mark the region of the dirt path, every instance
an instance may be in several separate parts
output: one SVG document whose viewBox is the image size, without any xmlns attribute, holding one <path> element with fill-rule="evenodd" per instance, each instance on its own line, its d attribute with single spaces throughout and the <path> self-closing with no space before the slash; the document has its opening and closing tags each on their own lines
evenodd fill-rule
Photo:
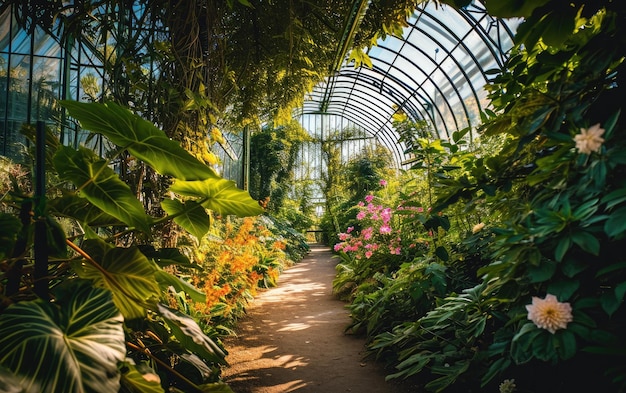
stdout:
<svg viewBox="0 0 626 393">
<path fill-rule="evenodd" d="M 314 244 L 311 252 L 299 263 L 282 273 L 278 287 L 261 292 L 248 309 L 248 315 L 238 322 L 237 337 L 226 338 L 225 344 L 229 354 L 227 359 L 231 366 L 225 369 L 223 375 L 224 379 L 236 393 L 284 393 L 288 392 L 311 393 L 361 392 L 374 393 L 401 393 L 416 392 L 410 387 L 384 381 L 385 374 L 379 365 L 364 359 L 364 340 L 342 333 L 350 320 L 344 303 L 332 295 L 332 282 L 335 272 L 336 259 L 332 259 L 330 249 Z"/>
</svg>

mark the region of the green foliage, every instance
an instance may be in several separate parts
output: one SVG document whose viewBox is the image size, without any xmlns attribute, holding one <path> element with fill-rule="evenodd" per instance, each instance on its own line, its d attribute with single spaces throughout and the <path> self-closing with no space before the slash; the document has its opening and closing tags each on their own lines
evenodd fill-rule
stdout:
<svg viewBox="0 0 626 393">
<path fill-rule="evenodd" d="M 424 371 L 434 378 L 425 385 L 426 389 L 437 392 L 442 391 L 458 380 L 464 378 L 477 354 L 481 337 L 489 327 L 490 310 L 501 301 L 496 298 L 486 298 L 483 294 L 483 285 L 464 290 L 462 294 L 451 296 L 441 299 L 437 306 L 416 321 L 397 325 L 392 331 L 378 335 L 370 347 L 380 355 L 391 351 L 397 354 L 398 360 L 396 367 L 399 371 L 388 376 L 389 379 L 410 376 Z"/>
<path fill-rule="evenodd" d="M 626 311 L 623 300 L 626 293 L 626 270 L 621 251 L 626 229 L 623 218 L 626 210 L 623 106 L 624 100 L 623 78 L 624 40 L 619 21 L 624 15 L 623 7 L 608 1 L 582 5 L 565 2 L 540 0 L 527 2 L 487 2 L 488 10 L 500 16 L 527 16 L 516 37 L 516 46 L 501 72 L 493 71 L 492 83 L 487 86 L 492 107 L 482 115 L 481 138 L 467 145 L 464 130 L 453 136 L 453 142 L 430 140 L 418 134 L 428 127 L 398 122 L 406 145 L 416 154 L 413 170 L 417 184 L 406 183 L 402 189 L 403 207 L 430 207 L 443 215 L 408 212 L 416 224 L 436 228 L 430 251 L 412 260 L 415 265 L 436 258 L 445 269 L 445 294 L 439 293 L 432 284 L 423 294 L 434 301 L 418 314 L 405 311 L 409 318 L 402 319 L 387 299 L 398 300 L 399 310 L 411 310 L 411 303 L 402 293 L 415 284 L 401 268 L 394 276 L 360 275 L 361 289 L 352 300 L 353 326 L 376 335 L 368 338 L 370 351 L 396 368 L 388 378 L 406 378 L 418 375 L 425 389 L 433 391 L 471 391 L 496 390 L 501 379 L 514 379 L 519 390 L 543 392 L 567 389 L 621 391 L 626 385 L 624 362 Z M 528 308 L 533 297 L 542 297 L 548 293 L 571 306 L 572 320 L 553 332 L 530 319 Z M 338 277 L 345 283 L 360 272 L 344 262 Z M 601 140 L 583 142 L 585 133 L 602 128 Z M 406 232 L 407 238 L 418 239 L 421 232 Z M 417 282 L 429 281 L 427 277 L 414 277 Z"/>
<path fill-rule="evenodd" d="M 124 360 L 126 353 L 122 316 L 112 301 L 111 292 L 97 288 L 86 281 L 73 280 L 55 289 L 56 301 L 53 303 L 40 299 L 13 304 L 0 314 L 0 363 L 15 373 L 21 386 L 26 390 L 75 392 L 108 390 L 117 392 L 120 388 L 118 363 Z"/>
<path fill-rule="evenodd" d="M 196 236 L 203 236 L 208 230 L 208 216 L 198 208 L 198 203 L 223 215 L 234 214 L 241 216 L 259 214 L 263 211 L 247 192 L 237 189 L 233 182 L 220 178 L 208 167 L 192 156 L 150 123 L 127 110 L 112 103 L 104 104 L 69 102 L 64 102 L 72 115 L 93 132 L 100 133 L 119 145 L 163 174 L 175 176 L 175 180 L 169 189 L 183 196 L 196 197 L 195 203 L 191 199 L 180 203 L 176 200 L 163 202 L 164 210 L 171 212 L 173 218 Z M 129 189 L 107 165 L 105 161 L 96 157 L 94 153 L 84 148 L 80 148 L 77 153 L 72 153 L 72 148 L 62 147 L 55 156 L 55 163 L 62 178 L 70 180 L 91 203 L 130 226 L 146 230 L 148 226 L 148 220 L 141 204 Z"/>
<path fill-rule="evenodd" d="M 328 244 L 337 243 L 337 231 L 350 226 L 361 227 L 355 220 L 356 211 L 353 207 L 367 195 L 383 188 L 380 181 L 391 182 L 397 176 L 392 167 L 392 159 L 389 151 L 383 147 L 379 146 L 364 149 L 343 165 L 339 157 L 341 150 L 342 139 L 338 135 L 322 145 L 329 170 L 334 172 L 323 179 L 323 190 L 325 194 L 326 209 L 320 223 L 320 227 L 324 232 L 324 242 Z M 350 135 L 351 130 L 342 130 L 346 135 Z"/>
<path fill-rule="evenodd" d="M 201 205 L 221 215 L 236 215 L 240 217 L 262 214 L 263 210 L 256 201 L 251 198 L 248 192 L 238 189 L 234 182 L 226 179 L 209 179 L 200 181 L 191 181 L 175 180 L 170 189 L 181 195 L 201 198 Z"/>
<path fill-rule="evenodd" d="M 126 319 L 131 319 L 145 317 L 149 303 L 159 298 L 160 290 L 156 278 L 158 267 L 154 262 L 150 260 L 136 247 L 115 247 L 99 239 L 87 239 L 82 243 L 81 248 L 88 257 L 85 261 L 75 261 L 73 268 L 79 277 L 89 280 L 96 286 L 106 288 L 112 292 L 114 302 Z"/>
<path fill-rule="evenodd" d="M 72 182 L 78 189 L 81 196 L 85 198 L 96 207 L 130 226 L 134 227 L 146 232 L 150 229 L 150 219 L 145 212 L 142 204 L 133 194 L 129 186 L 121 180 L 118 176 L 109 166 L 107 161 L 99 157 L 91 150 L 80 146 L 78 150 L 63 145 L 54 156 L 54 163 L 61 179 Z"/>
<path fill-rule="evenodd" d="M 126 149 L 133 156 L 149 165 L 161 174 L 188 181 L 197 180 L 214 179 L 219 178 L 212 169 L 195 158 L 178 143 L 167 137 L 165 133 L 151 123 L 117 104 L 110 102 L 105 104 L 64 101 L 63 106 L 67 108 L 71 116 L 78 120 L 83 128 L 103 135 L 113 143 L 122 148 Z"/>
<path fill-rule="evenodd" d="M 277 215 L 292 200 L 297 200 L 297 190 L 295 190 L 293 173 L 302 144 L 311 140 L 308 134 L 297 121 L 293 120 L 288 123 L 275 128 L 267 126 L 252 134 L 250 145 L 250 191 L 254 198 L 261 201 L 267 201 L 267 210 Z"/>
<path fill-rule="evenodd" d="M 405 263 L 391 277 L 379 273 L 374 275 L 371 280 L 365 281 L 357 290 L 349 307 L 352 322 L 347 329 L 356 332 L 362 332 L 371 340 L 379 334 L 403 321 L 418 319 L 424 315 L 435 306 L 437 298 L 447 294 L 448 280 L 445 267 L 438 263 L 422 259 L 411 263 Z M 341 283 L 342 272 L 346 272 L 349 266 L 344 262 L 338 266 L 339 273 L 335 282 L 335 288 Z"/>
<path fill-rule="evenodd" d="M 245 216 L 259 214 L 263 211 L 248 193 L 235 188 L 234 183 L 222 179 L 150 123 L 114 104 L 65 103 L 71 114 L 84 126 L 116 143 L 126 160 L 135 160 L 173 178 L 169 191 L 172 199 L 162 202 L 169 216 L 153 218 L 147 214 L 143 202 L 110 166 L 111 162 L 82 147 L 74 149 L 53 141 L 47 145 L 50 160 L 47 174 L 61 184 L 48 189 L 45 204 L 33 203 L 43 199 L 30 196 L 27 188 L 14 181 L 11 192 L 4 193 L 2 215 L 0 264 L 7 273 L 0 276 L 3 289 L 3 309 L 0 313 L 2 336 L 0 364 L 16 376 L 15 381 L 27 389 L 51 391 L 118 391 L 135 390 L 160 392 L 181 384 L 189 391 L 228 391 L 228 387 L 219 383 L 219 367 L 225 364 L 225 351 L 190 315 L 162 304 L 170 301 L 169 293 L 177 291 L 181 297 L 181 310 L 187 298 L 200 302 L 206 301 L 206 295 L 187 281 L 171 272 L 194 265 L 177 249 L 156 249 L 143 241 L 157 226 L 174 221 L 200 239 L 211 229 L 207 207 L 216 214 Z M 43 280 L 32 275 L 32 269 L 25 269 L 26 263 L 39 265 L 42 256 L 33 251 L 36 241 L 48 243 L 48 249 L 42 260 L 47 270 L 50 300 L 40 294 L 38 299 L 32 291 L 34 280 Z M 45 222 L 46 238 L 32 232 Z M 174 365 L 169 360 L 173 355 L 181 360 Z M 65 231 L 72 231 L 74 235 L 67 241 Z M 69 259 L 66 246 L 74 250 Z"/>
</svg>

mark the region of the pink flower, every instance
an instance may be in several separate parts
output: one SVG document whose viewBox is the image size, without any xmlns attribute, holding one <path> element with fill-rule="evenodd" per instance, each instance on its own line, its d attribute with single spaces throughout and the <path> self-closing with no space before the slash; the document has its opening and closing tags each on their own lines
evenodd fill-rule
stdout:
<svg viewBox="0 0 626 393">
<path fill-rule="evenodd" d="M 333 246 L 335 247 L 333 247 L 335 252 L 341 251 L 340 250 L 343 248 L 343 244 L 342 243 L 338 243 Z"/>
<path fill-rule="evenodd" d="M 364 211 L 359 211 L 356 216 L 357 221 L 358 220 L 361 220 L 365 218 L 366 214 L 366 212 Z"/>
<path fill-rule="evenodd" d="M 339 240 L 344 241 L 350 238 L 351 236 L 349 234 L 345 233 L 339 233 L 338 236 Z"/>
<path fill-rule="evenodd" d="M 368 260 L 373 254 L 372 251 L 369 251 L 369 250 L 365 252 L 365 256 Z"/>
<path fill-rule="evenodd" d="M 370 202 L 374 199 L 374 195 L 370 194 L 365 197 L 365 201 L 368 203 L 372 203 Z"/>
<path fill-rule="evenodd" d="M 572 309 L 569 303 L 564 303 L 558 302 L 557 297 L 551 294 L 547 294 L 545 298 L 541 299 L 537 297 L 532 297 L 532 304 L 525 306 L 528 312 L 527 318 L 533 322 L 538 328 L 546 329 L 553 334 L 559 329 L 565 329 L 568 323 L 573 321 Z"/>
<path fill-rule="evenodd" d="M 373 228 L 371 227 L 367 227 L 369 228 L 363 229 L 361 234 L 363 237 L 363 239 L 367 240 L 371 239 L 371 238 L 373 234 Z"/>
<path fill-rule="evenodd" d="M 379 228 L 379 232 L 382 234 L 387 234 L 392 232 L 392 230 L 390 226 L 386 224 L 384 224 Z"/>
<path fill-rule="evenodd" d="M 390 208 L 386 208 L 381 212 L 380 216 L 382 220 L 384 223 L 388 223 L 391 219 L 392 212 Z"/>
<path fill-rule="evenodd" d="M 380 185 L 384 187 L 388 185 L 386 184 L 388 184 L 386 180 L 382 179 L 379 182 Z"/>
<path fill-rule="evenodd" d="M 364 202 L 360 201 L 357 205 L 360 207 L 361 207 L 365 206 Z"/>
<path fill-rule="evenodd" d="M 351 225 L 349 228 L 348 226 L 346 233 L 351 233 L 354 229 L 353 225 L 352 227 Z"/>
</svg>

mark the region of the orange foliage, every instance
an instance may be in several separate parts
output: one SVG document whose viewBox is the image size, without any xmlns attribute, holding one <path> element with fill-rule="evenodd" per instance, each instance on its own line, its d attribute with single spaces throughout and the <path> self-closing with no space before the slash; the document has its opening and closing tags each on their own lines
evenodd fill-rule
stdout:
<svg viewBox="0 0 626 393">
<path fill-rule="evenodd" d="M 241 312 L 249 300 L 255 295 L 260 282 L 275 283 L 283 267 L 269 267 L 262 264 L 269 260 L 281 264 L 287 261 L 284 254 L 285 243 L 272 237 L 272 233 L 255 218 L 248 217 L 241 219 L 231 219 L 222 223 L 221 232 L 219 240 L 216 236 L 204 239 L 196 251 L 196 257 L 203 268 L 192 277 L 192 281 L 196 287 L 203 289 L 206 295 L 206 302 L 202 304 L 194 304 L 194 309 L 203 314 L 212 315 L 219 305 L 219 316 L 235 319 L 236 315 L 224 315 Z"/>
</svg>

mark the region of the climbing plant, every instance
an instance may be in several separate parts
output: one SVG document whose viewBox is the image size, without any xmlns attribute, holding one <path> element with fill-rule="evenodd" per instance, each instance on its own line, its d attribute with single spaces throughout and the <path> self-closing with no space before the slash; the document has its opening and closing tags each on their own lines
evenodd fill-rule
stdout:
<svg viewBox="0 0 626 393">
<path fill-rule="evenodd" d="M 267 126 L 256 132 L 251 136 L 250 169 L 251 174 L 249 187 L 251 195 L 258 200 L 268 200 L 267 208 L 271 211 L 276 213 L 280 211 L 289 195 L 294 181 L 294 172 L 302 145 L 312 139 L 297 121 L 293 120 L 288 124 L 274 128 Z"/>
</svg>

